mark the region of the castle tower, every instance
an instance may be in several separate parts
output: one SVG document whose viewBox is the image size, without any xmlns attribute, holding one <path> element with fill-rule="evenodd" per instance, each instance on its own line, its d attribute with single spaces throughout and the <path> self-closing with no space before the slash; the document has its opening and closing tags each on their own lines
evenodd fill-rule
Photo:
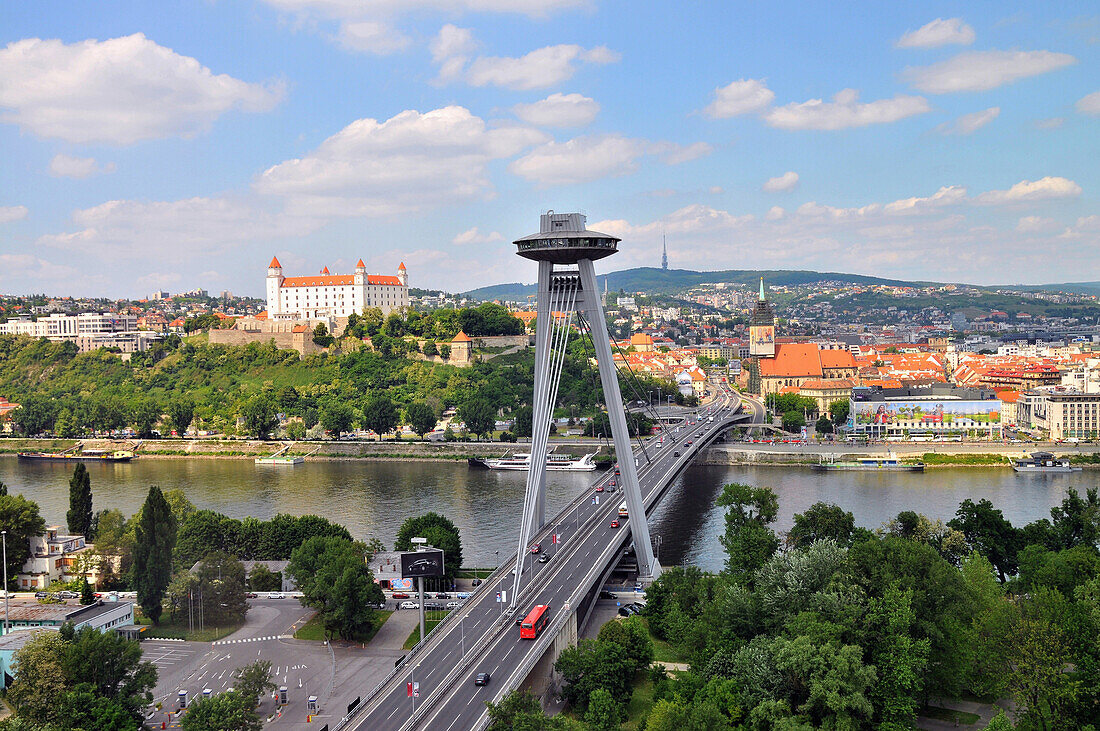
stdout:
<svg viewBox="0 0 1100 731">
<path fill-rule="evenodd" d="M 274 316 L 281 314 L 281 304 L 280 289 L 284 279 L 281 265 L 277 258 L 273 256 L 267 271 L 266 284 L 266 288 L 267 308 L 269 317 L 274 319 Z"/>
<path fill-rule="evenodd" d="M 364 287 L 366 283 L 366 267 L 361 257 L 357 262 L 354 272 L 354 283 L 356 287 Z"/>
<path fill-rule="evenodd" d="M 405 262 L 401 262 L 398 268 L 398 278 L 401 283 L 401 285 L 407 287 L 408 285 L 408 277 L 406 267 L 404 263 Z"/>
<path fill-rule="evenodd" d="M 579 213 L 557 214 L 549 212 L 541 216 L 540 232 L 516 240 L 517 254 L 538 263 L 538 280 L 531 456 L 519 533 L 518 556 L 522 559 L 532 538 L 545 524 L 545 473 L 550 425 L 563 362 L 563 356 L 576 314 L 581 317 L 591 336 L 621 475 L 620 482 L 637 554 L 639 577 L 646 582 L 659 576 L 660 568 L 655 559 L 626 421 L 625 413 L 600 294 L 594 272 L 593 261 L 615 254 L 620 238 L 586 229 L 585 215 Z M 510 606 L 515 609 L 524 572 L 516 572 Z"/>
</svg>

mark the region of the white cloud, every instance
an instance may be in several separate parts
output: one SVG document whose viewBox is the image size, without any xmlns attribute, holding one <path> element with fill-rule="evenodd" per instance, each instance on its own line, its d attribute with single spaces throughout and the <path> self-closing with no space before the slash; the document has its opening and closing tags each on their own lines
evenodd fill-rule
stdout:
<svg viewBox="0 0 1100 731">
<path fill-rule="evenodd" d="M 435 62 L 440 63 L 447 59 L 455 57 L 467 57 L 477 48 L 477 44 L 470 29 L 460 28 L 452 24 L 445 24 L 429 44 L 430 51 Z"/>
<path fill-rule="evenodd" d="M 820 221 L 837 222 L 849 221 L 867 218 L 881 212 L 883 208 L 882 204 L 875 203 L 860 207 L 837 207 L 819 204 L 815 201 L 810 201 L 796 208 L 796 215 L 802 218 Z"/>
<path fill-rule="evenodd" d="M 555 93 L 542 100 L 528 104 L 517 104 L 512 108 L 518 118 L 532 125 L 543 127 L 557 127 L 561 128 L 586 126 L 595 120 L 601 106 L 594 100 L 577 93 L 566 94 Z"/>
<path fill-rule="evenodd" d="M 1044 130 L 1056 129 L 1060 128 L 1064 125 L 1065 119 L 1060 117 L 1056 117 L 1054 118 L 1048 118 L 1039 120 L 1035 122 L 1035 127 Z"/>
<path fill-rule="evenodd" d="M 991 51 L 966 52 L 944 61 L 924 67 L 908 67 L 901 76 L 922 92 L 938 94 L 968 91 L 986 91 L 1022 79 L 1053 71 L 1075 63 L 1076 59 L 1068 54 L 1045 51 Z"/>
<path fill-rule="evenodd" d="M 452 244 L 459 245 L 480 244 L 503 241 L 503 236 L 497 231 L 493 231 L 487 234 L 481 234 L 478 227 L 475 226 L 455 236 L 452 240 Z"/>
<path fill-rule="evenodd" d="M 676 165 L 696 159 L 710 154 L 714 149 L 706 142 L 697 142 L 684 146 L 673 143 L 665 142 L 652 145 L 648 151 L 652 154 L 659 155 L 664 163 L 670 165 Z"/>
<path fill-rule="evenodd" d="M 992 107 L 984 110 L 962 115 L 952 122 L 938 125 L 936 131 L 944 135 L 957 135 L 964 136 L 969 135 L 993 121 L 1000 113 L 1000 107 Z"/>
<path fill-rule="evenodd" d="M 1087 95 L 1079 100 L 1076 104 L 1077 111 L 1084 114 L 1095 115 L 1100 115 L 1100 90 Z"/>
<path fill-rule="evenodd" d="M 1016 226 L 1016 231 L 1023 233 L 1039 233 L 1049 231 L 1057 227 L 1057 222 L 1052 219 L 1038 216 L 1026 216 L 1020 218 Z"/>
<path fill-rule="evenodd" d="M 853 89 L 844 89 L 834 95 L 832 102 L 825 102 L 820 99 L 813 99 L 800 103 L 793 103 L 772 109 L 763 116 L 768 124 L 774 127 L 791 130 L 834 130 L 893 122 L 930 111 L 929 103 L 922 97 L 898 95 L 891 99 L 883 99 L 865 103 L 858 102 L 859 92 Z"/>
<path fill-rule="evenodd" d="M 1025 180 L 1015 184 L 1007 190 L 996 190 L 988 191 L 977 196 L 974 200 L 979 204 L 994 205 L 1050 199 L 1073 197 L 1079 196 L 1082 191 L 1081 187 L 1076 183 L 1063 177 L 1056 177 L 1048 176 L 1036 181 Z"/>
<path fill-rule="evenodd" d="M 771 178 L 764 183 L 762 190 L 766 192 L 790 192 L 796 187 L 799 181 L 799 175 L 795 172 L 789 171 L 780 176 Z"/>
<path fill-rule="evenodd" d="M 975 33 L 972 27 L 967 24 L 960 18 L 952 18 L 946 19 L 938 18 L 914 31 L 908 31 L 897 41 L 896 46 L 902 48 L 935 48 L 950 44 L 969 45 L 975 41 Z"/>
<path fill-rule="evenodd" d="M 20 206 L 0 206 L 0 224 L 16 221 L 25 218 L 28 214 L 28 210 L 26 206 L 18 205 Z"/>
<path fill-rule="evenodd" d="M 191 137 L 207 129 L 219 116 L 233 109 L 253 112 L 270 110 L 283 96 L 282 86 L 251 84 L 224 74 L 216 75 L 193 58 L 179 55 L 139 34 L 104 41 L 90 40 L 67 45 L 59 40 L 27 39 L 13 42 L 0 52 L 0 110 L 0 119 L 41 137 L 52 137 L 78 143 L 129 144 L 143 140 L 178 136 Z"/>
<path fill-rule="evenodd" d="M 713 118 L 721 119 L 759 111 L 767 108 L 772 102 L 775 95 L 766 85 L 764 81 L 753 79 L 740 79 L 725 86 L 716 88 L 714 100 L 703 110 L 705 114 Z"/>
<path fill-rule="evenodd" d="M 405 49 L 412 42 L 410 38 L 388 24 L 382 22 L 364 21 L 345 22 L 341 25 L 338 41 L 345 48 L 356 51 L 371 53 L 377 55 L 389 55 Z"/>
<path fill-rule="evenodd" d="M 965 202 L 967 198 L 967 189 L 962 186 L 943 186 L 933 196 L 923 197 L 913 197 L 894 201 L 885 205 L 884 210 L 887 214 L 896 215 L 908 215 L 928 213 L 936 209 Z"/>
<path fill-rule="evenodd" d="M 765 216 L 765 220 L 770 221 L 775 221 L 784 217 L 786 213 L 785 209 L 779 206 L 772 206 L 767 212 Z"/>
<path fill-rule="evenodd" d="M 115 172 L 115 163 L 108 163 L 102 167 L 98 166 L 94 158 L 83 158 L 70 156 L 59 152 L 51 161 L 49 167 L 50 174 L 56 177 L 68 177 L 80 179 L 89 177 L 97 174 Z"/>
<path fill-rule="evenodd" d="M 624 175 L 635 172 L 638 159 L 645 154 L 649 145 L 643 140 L 626 138 L 617 134 L 600 135 L 580 137 L 561 143 L 554 141 L 547 142 L 510 164 L 509 170 L 515 174 L 543 185 L 565 185 Z"/>
<path fill-rule="evenodd" d="M 72 267 L 54 264 L 31 254 L 0 254 L 0 291 L 26 293 L 43 291 L 47 285 L 56 287 L 60 281 L 66 285 L 75 285 L 79 282 L 88 281 L 87 273 Z M 65 292 L 70 294 L 72 289 Z"/>
<path fill-rule="evenodd" d="M 148 264 L 158 267 L 188 263 L 197 255 L 220 255 L 229 253 L 241 243 L 305 235 L 319 226 L 318 220 L 271 213 L 246 202 L 226 197 L 216 198 L 196 197 L 174 201 L 155 201 L 113 200 L 90 208 L 74 211 L 72 219 L 78 231 L 40 236 L 37 245 L 92 255 L 104 259 L 133 261 L 135 265 Z"/>
<path fill-rule="evenodd" d="M 477 57 L 458 76 L 471 86 L 480 87 L 491 85 L 514 90 L 528 90 L 544 88 L 559 84 L 573 77 L 579 63 L 608 64 L 619 60 L 619 55 L 603 47 L 587 49 L 575 44 L 560 44 L 534 50 L 521 57 Z"/>
<path fill-rule="evenodd" d="M 478 12 L 514 13 L 536 18 L 546 17 L 552 12 L 589 5 L 591 0 L 264 0 L 267 4 L 285 12 L 300 13 L 313 12 L 330 18 L 355 19 L 370 16 L 389 16 L 427 10 L 439 10 L 453 13 Z"/>
<path fill-rule="evenodd" d="M 286 197 L 292 211 L 325 216 L 389 215 L 490 196 L 493 191 L 486 167 L 493 160 L 510 158 L 549 138 L 543 133 L 528 127 L 510 126 L 492 128 L 464 107 L 451 106 L 422 113 L 411 109 L 384 121 L 364 118 L 353 122 L 302 158 L 285 161 L 264 171 L 253 184 L 259 193 Z"/>
</svg>

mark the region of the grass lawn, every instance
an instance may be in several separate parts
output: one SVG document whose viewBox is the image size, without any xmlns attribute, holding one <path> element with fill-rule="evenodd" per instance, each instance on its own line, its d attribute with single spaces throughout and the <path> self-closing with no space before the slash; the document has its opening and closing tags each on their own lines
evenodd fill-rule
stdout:
<svg viewBox="0 0 1100 731">
<path fill-rule="evenodd" d="M 976 714 L 933 706 L 926 706 L 918 709 L 918 716 L 945 721 L 956 722 L 959 724 L 972 725 L 978 722 L 981 717 Z"/>
<path fill-rule="evenodd" d="M 316 641 L 320 642 L 326 639 L 323 626 L 320 620 L 320 615 L 316 614 L 294 633 L 294 638 L 303 640 Z M 369 642 L 392 613 L 392 611 L 380 610 L 377 613 L 378 619 L 368 636 L 360 641 L 364 643 Z"/>
<path fill-rule="evenodd" d="M 223 627 L 215 627 L 207 626 L 200 631 L 196 621 L 194 632 L 190 630 L 186 618 L 181 622 L 172 622 L 168 619 L 162 619 L 161 625 L 151 626 L 142 634 L 147 638 L 174 638 L 202 642 L 211 642 L 221 639 L 238 630 L 245 623 L 241 622 Z M 141 621 L 142 624 L 149 624 L 148 621 Z"/>
<path fill-rule="evenodd" d="M 654 685 L 646 673 L 639 673 L 639 679 L 635 680 L 633 693 L 627 707 L 627 720 L 622 724 L 622 728 L 633 731 L 651 709 L 654 703 Z"/>
<path fill-rule="evenodd" d="M 649 629 L 648 619 L 644 617 L 638 617 L 649 634 L 654 646 L 654 661 L 664 663 L 679 663 L 684 662 L 684 658 L 666 641 L 656 638 Z"/>
<path fill-rule="evenodd" d="M 403 646 L 403 649 L 410 650 L 420 641 L 420 629 L 418 623 L 413 629 Z M 442 619 L 425 619 L 425 623 L 426 631 L 430 633 L 432 629 L 442 621 Z"/>
</svg>

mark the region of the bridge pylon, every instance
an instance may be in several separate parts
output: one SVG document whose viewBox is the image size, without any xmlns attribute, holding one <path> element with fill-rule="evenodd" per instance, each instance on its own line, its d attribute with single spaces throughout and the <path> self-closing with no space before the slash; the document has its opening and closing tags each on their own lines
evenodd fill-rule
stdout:
<svg viewBox="0 0 1100 731">
<path fill-rule="evenodd" d="M 545 525 L 545 475 L 550 427 L 567 346 L 575 315 L 579 313 L 587 324 L 595 349 L 599 373 L 620 471 L 619 481 L 626 504 L 641 578 L 652 580 L 660 574 L 660 568 L 654 556 L 608 332 L 594 272 L 593 261 L 616 253 L 619 238 L 586 229 L 586 217 L 579 213 L 557 214 L 551 211 L 541 216 L 540 232 L 515 240 L 518 255 L 538 262 L 538 290 L 536 306 L 535 364 L 531 450 L 519 536 L 516 573 L 510 605 L 514 609 L 521 589 L 523 561 L 533 536 Z"/>
</svg>

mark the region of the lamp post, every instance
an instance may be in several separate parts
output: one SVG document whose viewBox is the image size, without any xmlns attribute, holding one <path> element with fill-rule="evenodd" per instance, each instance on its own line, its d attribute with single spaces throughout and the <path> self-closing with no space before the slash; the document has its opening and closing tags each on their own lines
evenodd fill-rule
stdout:
<svg viewBox="0 0 1100 731">
<path fill-rule="evenodd" d="M 9 617 L 8 594 L 7 585 L 8 587 L 6 552 L 6 535 L 7 531 L 4 530 L 0 532 L 0 539 L 2 539 L 3 551 L 3 570 L 4 592 L 4 619 L 3 632 L 6 636 L 9 626 Z"/>
</svg>

